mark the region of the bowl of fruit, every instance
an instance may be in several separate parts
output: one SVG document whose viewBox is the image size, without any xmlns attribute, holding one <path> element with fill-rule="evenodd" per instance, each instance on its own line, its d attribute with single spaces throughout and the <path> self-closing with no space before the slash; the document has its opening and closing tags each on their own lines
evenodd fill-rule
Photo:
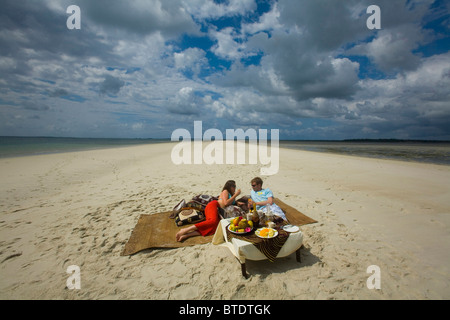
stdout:
<svg viewBox="0 0 450 320">
<path fill-rule="evenodd" d="M 249 233 L 253 230 L 253 221 L 245 219 L 245 218 L 241 216 L 239 217 L 233 218 L 228 226 L 228 230 L 233 233 L 236 234 L 241 235 Z"/>
</svg>

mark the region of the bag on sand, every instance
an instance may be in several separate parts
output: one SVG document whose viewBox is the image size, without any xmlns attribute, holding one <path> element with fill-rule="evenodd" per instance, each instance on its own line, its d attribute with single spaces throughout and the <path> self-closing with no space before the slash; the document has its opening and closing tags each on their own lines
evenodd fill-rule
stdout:
<svg viewBox="0 0 450 320">
<path fill-rule="evenodd" d="M 202 211 L 198 211 L 194 209 L 188 209 L 184 210 L 181 210 L 178 214 L 175 220 L 177 226 L 182 226 L 187 224 L 196 223 L 205 220 L 205 216 L 203 212 Z"/>
<path fill-rule="evenodd" d="M 218 200 L 218 197 L 216 197 L 208 195 L 197 195 L 192 198 L 192 202 L 193 201 L 200 204 L 205 207 L 210 202 L 214 200 Z"/>
<path fill-rule="evenodd" d="M 169 217 L 171 219 L 175 218 L 175 221 L 178 226 L 181 226 L 186 224 L 195 223 L 205 220 L 204 211 L 208 203 L 213 200 L 217 200 L 219 198 L 208 195 L 198 195 L 193 197 L 191 201 L 187 202 L 183 199 L 174 207 L 172 213 Z"/>
<path fill-rule="evenodd" d="M 183 199 L 174 207 L 172 213 L 169 217 L 169 218 L 174 219 L 181 211 L 186 204 L 185 200 Z"/>
</svg>

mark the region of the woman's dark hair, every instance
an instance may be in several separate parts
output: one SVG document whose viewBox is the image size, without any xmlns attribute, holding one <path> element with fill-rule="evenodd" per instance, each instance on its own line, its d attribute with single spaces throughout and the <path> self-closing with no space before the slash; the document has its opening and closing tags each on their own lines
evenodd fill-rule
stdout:
<svg viewBox="0 0 450 320">
<path fill-rule="evenodd" d="M 236 188 L 236 184 L 234 180 L 228 180 L 225 184 L 222 190 L 223 192 L 223 190 L 227 190 L 231 196 L 232 195 L 234 194 L 231 190 L 232 187 Z"/>
</svg>

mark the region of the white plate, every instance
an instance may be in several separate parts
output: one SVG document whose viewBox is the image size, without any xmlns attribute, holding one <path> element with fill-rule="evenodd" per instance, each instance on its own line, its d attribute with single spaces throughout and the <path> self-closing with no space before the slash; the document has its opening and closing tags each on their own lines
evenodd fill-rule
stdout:
<svg viewBox="0 0 450 320">
<path fill-rule="evenodd" d="M 284 227 L 283 225 L 283 230 L 291 233 L 297 232 L 299 231 L 299 227 L 294 225 L 285 225 Z"/>
<path fill-rule="evenodd" d="M 255 231 L 255 235 L 261 238 L 266 239 L 270 239 L 276 237 L 278 235 L 278 231 L 274 229 L 270 228 L 260 228 Z M 259 234 L 262 229 L 272 229 L 274 231 L 274 235 L 271 237 L 263 237 L 259 235 Z"/>
</svg>

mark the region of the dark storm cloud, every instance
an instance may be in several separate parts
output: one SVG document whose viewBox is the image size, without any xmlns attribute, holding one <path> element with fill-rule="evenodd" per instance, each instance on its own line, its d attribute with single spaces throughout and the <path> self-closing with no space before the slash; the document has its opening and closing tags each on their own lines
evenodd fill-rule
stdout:
<svg viewBox="0 0 450 320">
<path fill-rule="evenodd" d="M 67 15 L 65 11 L 57 11 L 51 10 L 41 1 L 14 1 L 6 0 L 2 2 L 0 14 L 0 27 L 2 31 L 0 38 L 0 57 L 3 63 L 0 63 L 0 71 L 5 82 L 0 83 L 0 88 L 5 88 L 26 94 L 30 94 L 42 92 L 50 92 L 50 97 L 62 96 L 53 86 L 71 79 L 74 71 L 74 61 L 78 64 L 87 64 L 90 58 L 97 57 L 100 62 L 110 61 L 112 63 L 118 59 L 112 52 L 112 45 L 105 42 L 86 28 L 73 32 L 68 30 L 66 24 Z"/>
<path fill-rule="evenodd" d="M 69 95 L 69 92 L 67 90 L 63 89 L 56 89 L 49 93 L 50 98 L 51 97 L 61 97 Z"/>
<path fill-rule="evenodd" d="M 158 32 L 171 36 L 180 34 L 186 32 L 195 32 L 199 29 L 194 22 L 189 14 L 183 8 L 181 1 L 156 1 L 152 0 L 144 1 L 128 0 L 130 1 L 114 0 L 79 0 L 75 1 L 71 1 L 70 4 L 77 4 L 82 8 L 83 12 L 93 23 L 113 29 L 121 29 L 133 34 L 139 34 L 143 35 Z"/>
<path fill-rule="evenodd" d="M 33 54 L 42 59 L 60 58 L 64 54 L 81 58 L 90 56 L 94 53 L 103 52 L 104 56 L 110 51 L 110 47 L 93 34 L 83 28 L 77 32 L 68 32 L 66 24 L 66 20 L 68 16 L 65 11 L 57 12 L 51 10 L 43 3 L 39 1 L 16 1 L 6 0 L 2 2 L 0 17 L 0 25 L 3 35 L 0 39 L 0 55 L 23 59 L 34 57 Z"/>
<path fill-rule="evenodd" d="M 24 109 L 36 111 L 46 111 L 50 109 L 47 105 L 42 104 L 38 103 L 38 104 L 32 102 L 26 101 L 28 102 L 24 102 L 22 105 Z"/>
<path fill-rule="evenodd" d="M 100 88 L 100 93 L 103 94 L 110 94 L 114 95 L 118 94 L 121 88 L 125 85 L 124 81 L 118 78 L 108 75 L 106 75 L 104 81 L 101 83 Z"/>
</svg>

